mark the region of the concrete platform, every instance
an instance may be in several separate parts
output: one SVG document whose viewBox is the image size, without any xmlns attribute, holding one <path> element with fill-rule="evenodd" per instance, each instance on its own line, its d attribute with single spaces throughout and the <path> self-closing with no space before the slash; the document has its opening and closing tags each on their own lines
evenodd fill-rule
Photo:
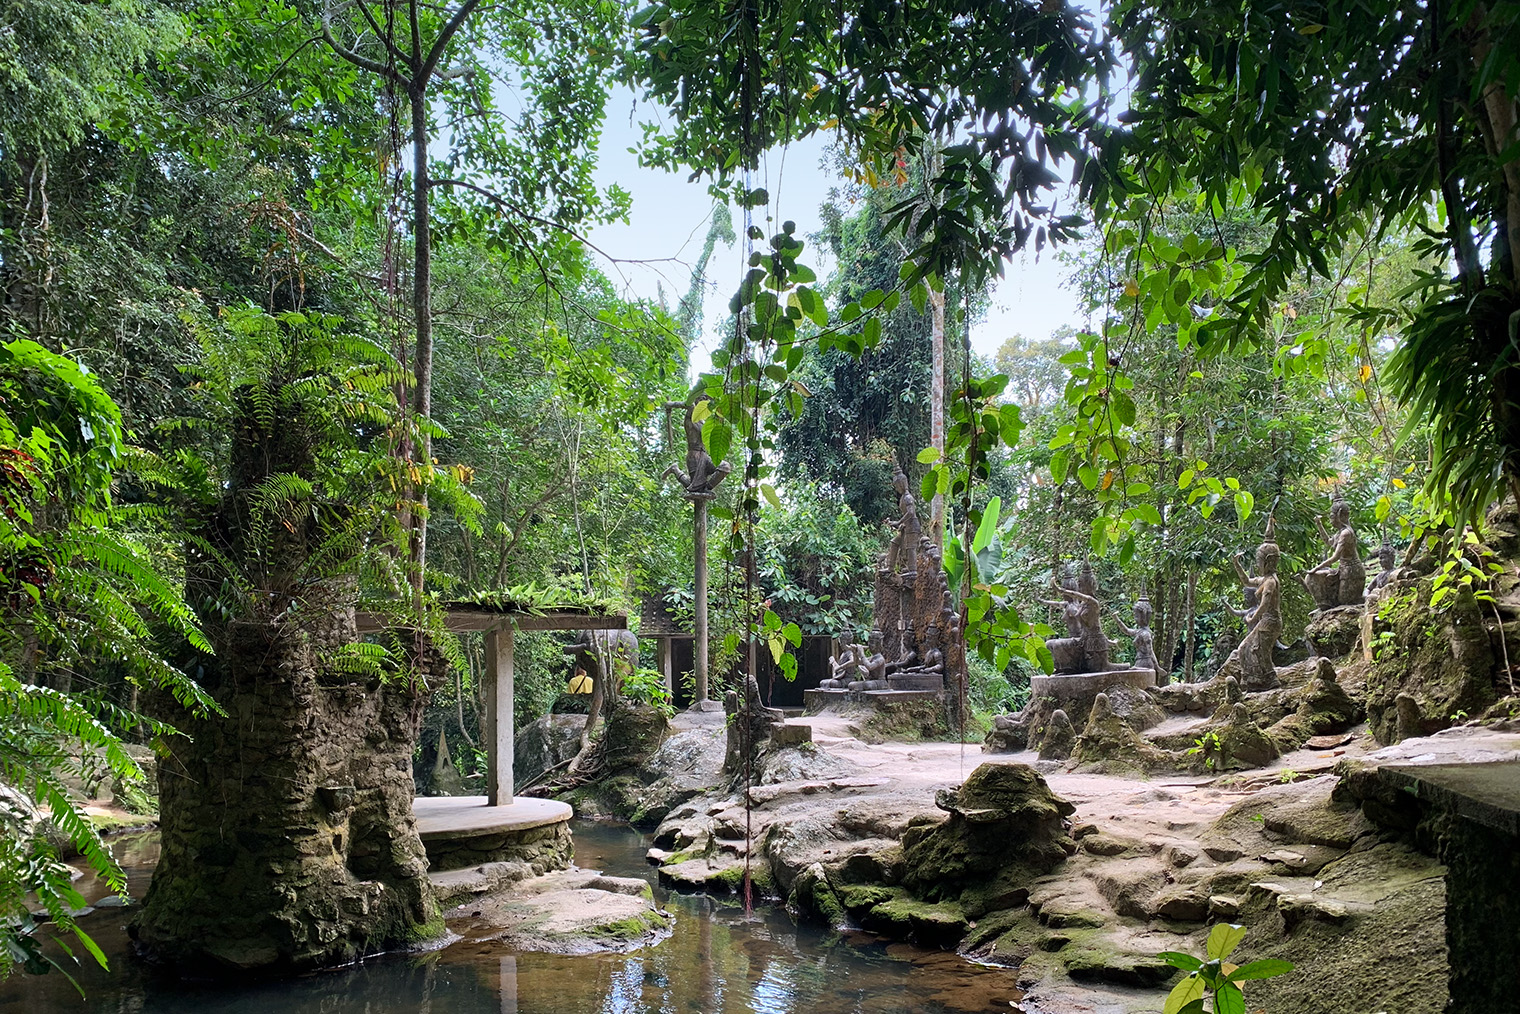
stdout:
<svg viewBox="0 0 1520 1014">
<path fill-rule="evenodd" d="M 464 796 L 460 797 L 418 797 L 414 799 L 414 813 L 417 819 L 420 837 L 424 841 L 511 833 L 569 821 L 573 815 L 573 808 L 568 804 L 554 800 L 518 796 L 510 805 L 488 806 L 486 796 Z"/>
<path fill-rule="evenodd" d="M 520 796 L 511 805 L 489 806 L 485 796 L 414 798 L 414 809 L 423 845 L 427 854 L 430 873 L 475 868 L 488 864 L 519 864 L 536 875 L 570 865 L 573 847 L 569 823 L 574 811 L 567 803 Z"/>
</svg>

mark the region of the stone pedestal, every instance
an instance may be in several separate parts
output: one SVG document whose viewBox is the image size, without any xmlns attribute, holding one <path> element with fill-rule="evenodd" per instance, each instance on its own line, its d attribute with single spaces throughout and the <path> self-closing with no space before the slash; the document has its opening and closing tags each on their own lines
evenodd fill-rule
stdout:
<svg viewBox="0 0 1520 1014">
<path fill-rule="evenodd" d="M 1087 673 L 1038 675 L 1031 678 L 1031 697 L 1054 697 L 1062 707 L 1071 702 L 1082 702 L 1084 715 L 1097 694 L 1121 685 L 1143 689 L 1156 686 L 1156 675 L 1153 669 L 1123 669 Z"/>
</svg>

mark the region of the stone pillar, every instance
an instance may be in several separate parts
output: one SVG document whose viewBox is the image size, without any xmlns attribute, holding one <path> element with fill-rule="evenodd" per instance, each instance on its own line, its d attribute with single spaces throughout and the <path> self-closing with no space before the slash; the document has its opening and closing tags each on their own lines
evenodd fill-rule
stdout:
<svg viewBox="0 0 1520 1014">
<path fill-rule="evenodd" d="M 510 805 L 513 801 L 514 777 L 513 771 L 514 749 L 514 627 L 508 620 L 499 627 L 488 630 L 485 635 L 486 683 L 486 746 L 488 758 L 487 783 L 487 806 Z"/>
</svg>

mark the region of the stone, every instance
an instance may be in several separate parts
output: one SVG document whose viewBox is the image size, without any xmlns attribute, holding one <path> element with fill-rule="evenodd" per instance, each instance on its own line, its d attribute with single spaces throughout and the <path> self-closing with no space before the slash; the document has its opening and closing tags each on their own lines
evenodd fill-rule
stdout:
<svg viewBox="0 0 1520 1014">
<path fill-rule="evenodd" d="M 1234 564 L 1243 584 L 1254 598 L 1254 605 L 1241 612 L 1248 631 L 1235 651 L 1221 668 L 1220 673 L 1238 672 L 1242 686 L 1251 691 L 1269 689 L 1277 685 L 1274 653 L 1283 629 L 1280 602 L 1280 585 L 1277 573 L 1280 551 L 1275 541 L 1275 521 L 1269 519 L 1263 542 L 1256 550 L 1256 577 L 1248 576 L 1237 560 Z"/>
<path fill-rule="evenodd" d="M 543 776 L 566 765 L 579 752 L 582 732 L 587 721 L 583 714 L 552 713 L 541 717 L 518 730 L 514 738 L 514 776 L 519 786 L 525 787 L 536 783 Z"/>
<path fill-rule="evenodd" d="M 1039 754 L 1041 760 L 1065 760 L 1070 757 L 1076 738 L 1076 731 L 1064 710 L 1056 709 L 1044 729 Z"/>
<path fill-rule="evenodd" d="M 1046 643 L 1054 658 L 1054 672 L 1060 674 L 1103 672 L 1109 669 L 1109 652 L 1117 644 L 1108 639 L 1101 626 L 1102 603 L 1097 598 L 1097 581 L 1090 563 L 1084 563 L 1077 577 L 1057 584 L 1052 577 L 1052 587 L 1061 597 L 1057 600 L 1039 600 L 1043 605 L 1062 608 L 1069 637 L 1049 639 Z"/>
<path fill-rule="evenodd" d="M 488 943 L 513 950 L 562 954 L 623 953 L 652 945 L 670 934 L 673 917 L 655 906 L 649 884 L 637 879 L 609 877 L 584 870 L 568 870 L 520 881 L 506 889 L 470 901 L 448 915 L 469 920 L 460 927 L 466 943 Z"/>
<path fill-rule="evenodd" d="M 907 828 L 902 837 L 904 871 L 903 885 L 928 902 L 952 898 L 969 886 L 998 890 L 1001 884 L 1010 889 L 1025 886 L 1030 878 L 1063 862 L 1076 845 L 1066 836 L 1062 821 L 1075 810 L 1070 803 L 1052 793 L 1042 776 L 1027 765 L 985 763 L 976 768 L 958 789 L 937 794 L 935 804 L 950 815 L 940 824 Z"/>
</svg>

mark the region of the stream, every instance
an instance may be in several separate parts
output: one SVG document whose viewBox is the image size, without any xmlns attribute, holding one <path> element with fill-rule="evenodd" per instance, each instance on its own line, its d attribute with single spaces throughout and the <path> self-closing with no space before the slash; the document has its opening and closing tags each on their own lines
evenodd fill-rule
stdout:
<svg viewBox="0 0 1520 1014">
<path fill-rule="evenodd" d="M 110 958 L 109 974 L 89 962 L 75 974 L 87 998 L 83 1000 L 62 975 L 15 975 L 0 984 L 0 1014 L 40 1014 L 61 1011 L 168 1014 L 389 1014 L 396 1011 L 447 1014 L 922 1014 L 974 1014 L 1016 1011 L 1019 995 L 1012 970 L 975 964 L 953 954 L 886 942 L 871 935 L 795 926 L 780 908 L 763 903 L 750 915 L 706 897 L 667 892 L 655 885 L 656 901 L 676 914 L 673 936 L 655 946 L 627 954 L 564 956 L 509 952 L 499 944 L 456 943 L 432 953 L 381 956 L 344 969 L 232 986 L 165 980 L 131 957 L 123 909 L 102 906 L 80 920 Z M 648 839 L 628 827 L 576 820 L 574 824 L 575 864 L 614 875 L 656 879 L 643 858 Z M 155 832 L 115 839 L 114 849 L 129 877 L 129 891 L 136 900 L 144 895 L 159 851 Z M 92 902 L 109 893 L 90 875 L 76 885 Z"/>
</svg>

